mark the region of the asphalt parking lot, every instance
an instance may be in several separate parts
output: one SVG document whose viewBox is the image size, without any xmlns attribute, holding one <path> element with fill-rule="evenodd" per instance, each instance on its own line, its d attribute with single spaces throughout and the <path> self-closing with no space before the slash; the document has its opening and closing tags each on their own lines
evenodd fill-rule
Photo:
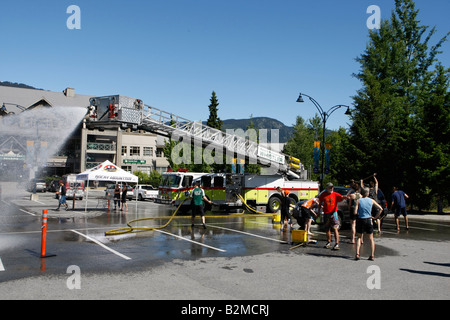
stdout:
<svg viewBox="0 0 450 320">
<path fill-rule="evenodd" d="M 104 202 L 98 200 L 104 191 L 91 191 L 89 200 L 76 201 L 76 210 L 56 211 L 57 202 L 50 193 L 39 195 L 39 200 L 31 201 L 28 193 L 4 193 L 0 205 L 0 299 L 160 299 L 294 299 L 299 298 L 384 299 L 447 299 L 450 285 L 450 254 L 448 247 L 450 236 L 450 216 L 411 216 L 409 232 L 403 228 L 397 233 L 391 215 L 385 220 L 381 235 L 376 234 L 376 261 L 367 261 L 368 243 L 363 245 L 361 261 L 354 261 L 354 245 L 348 244 L 350 231 L 341 229 L 341 251 L 324 250 L 325 233 L 313 226 L 317 244 L 291 250 L 293 245 L 290 232 L 281 232 L 278 224 L 273 224 L 270 216 L 208 214 L 206 231 L 197 218 L 195 227 L 191 228 L 190 217 L 176 217 L 169 226 L 161 230 L 110 237 L 105 235 L 105 231 L 126 226 L 128 220 L 147 217 L 163 217 L 143 222 L 139 226 L 151 227 L 164 224 L 173 211 L 171 206 L 147 202 L 128 201 L 128 212 L 104 209 Z M 48 210 L 47 252 L 55 257 L 40 259 L 42 214 L 43 209 Z M 381 288 L 370 288 L 371 266 L 379 268 Z M 76 289 L 70 288 L 69 281 L 79 274 L 80 284 Z"/>
</svg>

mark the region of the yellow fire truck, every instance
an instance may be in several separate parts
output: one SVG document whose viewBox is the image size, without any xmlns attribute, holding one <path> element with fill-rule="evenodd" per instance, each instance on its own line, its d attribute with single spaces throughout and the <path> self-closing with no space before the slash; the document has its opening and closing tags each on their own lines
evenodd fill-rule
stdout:
<svg viewBox="0 0 450 320">
<path fill-rule="evenodd" d="M 239 195 L 244 199 L 247 204 L 252 206 L 260 212 L 268 212 L 273 213 L 279 211 L 281 200 L 281 195 L 276 191 L 277 186 L 289 191 L 289 196 L 293 204 L 301 200 L 312 198 L 318 194 L 319 190 L 318 182 L 296 179 L 298 180 L 289 180 L 286 176 L 280 175 L 268 175 L 209 173 L 173 172 L 168 172 L 163 174 L 163 181 L 159 189 L 159 195 L 158 200 L 161 202 L 167 202 L 178 205 L 189 196 L 190 191 L 193 189 L 193 183 L 199 181 L 202 189 L 204 189 L 206 197 L 214 203 L 214 207 L 207 207 L 206 210 L 223 210 L 238 209 L 243 207 L 243 203 Z M 185 211 L 189 210 L 190 202 L 186 201 L 181 210 Z"/>
</svg>

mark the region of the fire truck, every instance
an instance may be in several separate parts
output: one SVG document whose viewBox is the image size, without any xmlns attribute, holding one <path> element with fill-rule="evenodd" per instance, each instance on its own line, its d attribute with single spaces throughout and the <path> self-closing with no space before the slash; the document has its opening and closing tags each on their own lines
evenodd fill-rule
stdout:
<svg viewBox="0 0 450 320">
<path fill-rule="evenodd" d="M 204 189 L 206 197 L 214 203 L 212 207 L 208 205 L 205 209 L 210 210 L 226 211 L 243 208 L 244 204 L 242 200 L 260 212 L 276 213 L 280 208 L 281 200 L 281 196 L 277 189 L 279 187 L 289 191 L 289 196 L 293 205 L 299 201 L 313 198 L 318 194 L 319 190 L 318 182 L 297 179 L 289 180 L 287 176 L 277 174 L 273 175 L 237 174 L 211 173 L 170 172 L 163 173 L 163 181 L 159 189 L 159 201 L 172 203 L 177 206 L 189 197 L 190 192 L 193 188 L 194 182 L 199 181 L 202 189 Z M 184 202 L 181 211 L 186 212 L 190 207 L 190 200 Z"/>
<path fill-rule="evenodd" d="M 141 130 L 154 133 L 166 137 L 177 139 L 182 138 L 185 143 L 199 143 L 202 147 L 220 150 L 227 154 L 250 163 L 255 163 L 267 168 L 273 169 L 269 175 L 259 175 L 236 173 L 208 173 L 168 172 L 163 175 L 163 182 L 159 189 L 158 202 L 167 202 L 178 205 L 188 197 L 194 182 L 199 181 L 207 196 L 214 204 L 214 209 L 227 210 L 234 208 L 241 208 L 245 205 L 252 205 L 260 212 L 277 212 L 280 206 L 281 197 L 275 188 L 280 187 L 289 191 L 292 203 L 305 199 L 309 199 L 318 194 L 319 187 L 317 182 L 306 180 L 307 172 L 300 160 L 286 154 L 273 150 L 262 143 L 253 141 L 247 136 L 243 136 L 237 132 L 225 132 L 208 126 L 199 121 L 193 121 L 160 109 L 144 104 L 142 100 L 118 95 L 95 97 L 91 99 L 85 119 L 87 127 L 101 129 L 119 126 L 123 129 L 135 131 Z M 184 201 L 184 212 L 190 208 L 190 201 Z"/>
</svg>

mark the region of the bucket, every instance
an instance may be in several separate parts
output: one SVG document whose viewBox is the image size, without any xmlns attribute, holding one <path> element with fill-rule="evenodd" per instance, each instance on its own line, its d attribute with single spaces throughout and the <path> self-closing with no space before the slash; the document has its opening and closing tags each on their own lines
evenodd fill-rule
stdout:
<svg viewBox="0 0 450 320">
<path fill-rule="evenodd" d="M 273 214 L 273 218 L 272 221 L 273 223 L 280 222 L 281 220 L 281 214 Z"/>
<path fill-rule="evenodd" d="M 292 242 L 295 243 L 300 243 L 307 242 L 307 232 L 304 230 L 292 230 Z"/>
</svg>

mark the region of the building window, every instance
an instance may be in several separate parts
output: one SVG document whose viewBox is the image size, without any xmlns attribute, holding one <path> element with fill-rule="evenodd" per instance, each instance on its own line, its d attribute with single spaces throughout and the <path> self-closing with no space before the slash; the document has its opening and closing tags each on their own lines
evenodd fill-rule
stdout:
<svg viewBox="0 0 450 320">
<path fill-rule="evenodd" d="M 143 156 L 146 157 L 153 157 L 153 147 L 144 147 L 143 150 Z"/>
<path fill-rule="evenodd" d="M 132 167 L 130 166 L 122 166 L 122 169 L 127 172 L 129 173 L 133 173 L 130 171 L 132 171 Z"/>
<path fill-rule="evenodd" d="M 130 156 L 140 156 L 140 147 L 135 146 L 131 146 L 130 149 Z"/>
<path fill-rule="evenodd" d="M 163 148 L 157 148 L 156 153 L 156 157 L 163 157 Z"/>
<path fill-rule="evenodd" d="M 152 167 L 150 166 L 140 166 L 139 168 L 138 166 L 138 171 L 140 171 L 149 175 L 150 175 L 152 171 Z"/>
<path fill-rule="evenodd" d="M 127 155 L 127 146 L 122 146 L 122 150 L 121 154 L 125 156 Z"/>
</svg>

